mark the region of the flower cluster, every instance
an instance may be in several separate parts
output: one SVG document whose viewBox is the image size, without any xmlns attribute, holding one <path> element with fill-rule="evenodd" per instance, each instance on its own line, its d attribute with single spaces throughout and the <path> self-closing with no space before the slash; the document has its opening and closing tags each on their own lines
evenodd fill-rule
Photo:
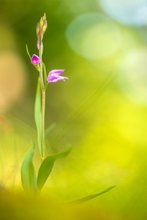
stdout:
<svg viewBox="0 0 147 220">
<path fill-rule="evenodd" d="M 41 45 L 45 31 L 46 31 L 47 25 L 46 14 L 44 14 L 41 18 L 39 24 L 38 22 L 36 30 L 37 36 L 37 47 L 40 52 L 41 46 Z M 49 84 L 50 83 L 60 81 L 64 81 L 68 79 L 68 77 L 60 76 L 64 71 L 63 69 L 53 69 L 55 70 L 51 70 L 48 74 L 47 80 Z M 33 54 L 31 58 L 31 63 L 34 65 L 41 65 L 41 57 L 37 56 L 39 55 Z"/>
</svg>

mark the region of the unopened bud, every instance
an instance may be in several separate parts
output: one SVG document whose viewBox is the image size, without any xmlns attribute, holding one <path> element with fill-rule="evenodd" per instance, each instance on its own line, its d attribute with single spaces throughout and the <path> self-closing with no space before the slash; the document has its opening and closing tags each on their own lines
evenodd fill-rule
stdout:
<svg viewBox="0 0 147 220">
<path fill-rule="evenodd" d="M 41 16 L 40 23 L 40 27 L 43 27 L 44 22 L 42 17 Z"/>
<path fill-rule="evenodd" d="M 44 34 L 47 28 L 47 21 L 45 19 L 43 27 L 42 31 L 43 29 L 43 34 Z"/>
<path fill-rule="evenodd" d="M 43 37 L 47 28 L 47 24 L 46 15 L 45 13 L 41 18 L 39 23 L 38 23 L 36 27 L 37 41 L 37 47 L 39 51 L 40 48 L 41 42 L 43 39 Z"/>
<path fill-rule="evenodd" d="M 40 46 L 41 42 L 40 44 L 40 38 L 38 36 L 37 42 L 37 46 L 38 50 L 40 50 Z"/>
<path fill-rule="evenodd" d="M 46 21 L 46 14 L 44 12 L 43 18 L 42 16 L 43 21 Z"/>
<path fill-rule="evenodd" d="M 38 37 L 40 31 L 40 27 L 39 22 L 36 27 L 36 33 Z"/>
</svg>

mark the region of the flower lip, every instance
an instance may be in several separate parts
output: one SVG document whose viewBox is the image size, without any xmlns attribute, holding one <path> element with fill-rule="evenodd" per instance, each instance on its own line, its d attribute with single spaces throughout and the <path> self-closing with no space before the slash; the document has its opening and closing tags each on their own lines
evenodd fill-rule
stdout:
<svg viewBox="0 0 147 220">
<path fill-rule="evenodd" d="M 51 70 L 48 75 L 47 81 L 50 83 L 56 82 L 59 81 L 64 81 L 68 79 L 68 77 L 60 76 L 60 74 L 61 74 L 65 71 L 62 69 L 53 69 L 55 70 Z"/>
<path fill-rule="evenodd" d="M 40 62 L 40 57 L 35 54 L 33 54 L 31 58 L 31 62 L 34 66 L 34 64 L 39 64 Z"/>
</svg>

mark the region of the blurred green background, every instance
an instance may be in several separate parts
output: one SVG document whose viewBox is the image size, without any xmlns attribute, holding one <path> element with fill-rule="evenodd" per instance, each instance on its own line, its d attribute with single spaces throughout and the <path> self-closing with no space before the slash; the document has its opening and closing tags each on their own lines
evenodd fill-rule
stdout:
<svg viewBox="0 0 147 220">
<path fill-rule="evenodd" d="M 65 75 L 71 78 L 66 83 L 62 82 L 50 84 L 47 92 L 46 123 L 49 132 L 46 141 L 49 152 L 57 152 L 69 146 L 73 147 L 71 154 L 65 159 L 58 161 L 42 193 L 43 197 L 56 201 L 60 200 L 66 202 L 74 200 L 90 194 L 98 192 L 112 185 L 117 185 L 112 191 L 85 204 L 77 207 L 76 211 L 66 207 L 64 211 L 59 210 L 58 220 L 61 215 L 68 219 L 130 220 L 147 220 L 147 214 L 147 171 L 147 73 L 147 0 L 134 1 L 130 0 L 26 0 L 0 0 L 0 178 L 1 188 L 10 191 L 22 192 L 20 180 L 20 167 L 24 153 L 32 144 L 35 137 L 35 128 L 33 112 L 34 100 L 37 78 L 37 73 L 30 63 L 25 48 L 26 42 L 31 53 L 37 53 L 36 44 L 36 25 L 43 13 L 47 14 L 48 28 L 44 40 L 44 53 L 43 57 L 48 70 L 61 68 L 65 69 Z M 22 198 L 15 199 L 11 194 L 12 199 L 1 195 L 1 201 L 5 200 L 6 208 L 10 207 L 9 217 L 22 220 L 21 211 L 19 216 L 14 214 L 17 210 L 17 205 Z M 44 207 L 37 212 L 45 213 L 39 215 L 47 219 L 48 214 Z M 33 204 L 34 209 L 44 202 L 47 208 L 46 198 L 37 205 Z M 35 212 L 29 212 L 28 216 L 35 216 Z M 50 219 L 56 219 L 56 212 Z M 3 220 L 8 218 L 0 214 Z M 19 203 L 19 210 L 24 209 Z M 55 204 L 54 210 L 58 209 Z"/>
</svg>

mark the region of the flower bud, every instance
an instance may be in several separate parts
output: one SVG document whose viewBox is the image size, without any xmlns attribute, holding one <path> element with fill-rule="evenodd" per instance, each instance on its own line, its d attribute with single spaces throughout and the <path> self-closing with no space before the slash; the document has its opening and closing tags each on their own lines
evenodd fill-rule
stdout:
<svg viewBox="0 0 147 220">
<path fill-rule="evenodd" d="M 36 27 L 37 41 L 37 47 L 39 51 L 40 48 L 41 42 L 43 39 L 43 37 L 47 28 L 47 24 L 46 15 L 45 13 L 41 18 L 39 23 L 38 23 Z"/>
<path fill-rule="evenodd" d="M 33 65 L 41 63 L 40 62 L 40 57 L 35 54 L 33 54 L 31 58 L 31 62 Z"/>
<path fill-rule="evenodd" d="M 41 16 L 40 23 L 40 27 L 43 27 L 43 22 L 44 24 L 43 18 Z"/>
<path fill-rule="evenodd" d="M 44 24 L 42 29 L 43 33 L 44 34 L 47 28 L 47 21 L 45 19 Z"/>
<path fill-rule="evenodd" d="M 37 37 L 40 31 L 40 29 L 39 22 L 36 27 L 36 31 Z"/>
</svg>

